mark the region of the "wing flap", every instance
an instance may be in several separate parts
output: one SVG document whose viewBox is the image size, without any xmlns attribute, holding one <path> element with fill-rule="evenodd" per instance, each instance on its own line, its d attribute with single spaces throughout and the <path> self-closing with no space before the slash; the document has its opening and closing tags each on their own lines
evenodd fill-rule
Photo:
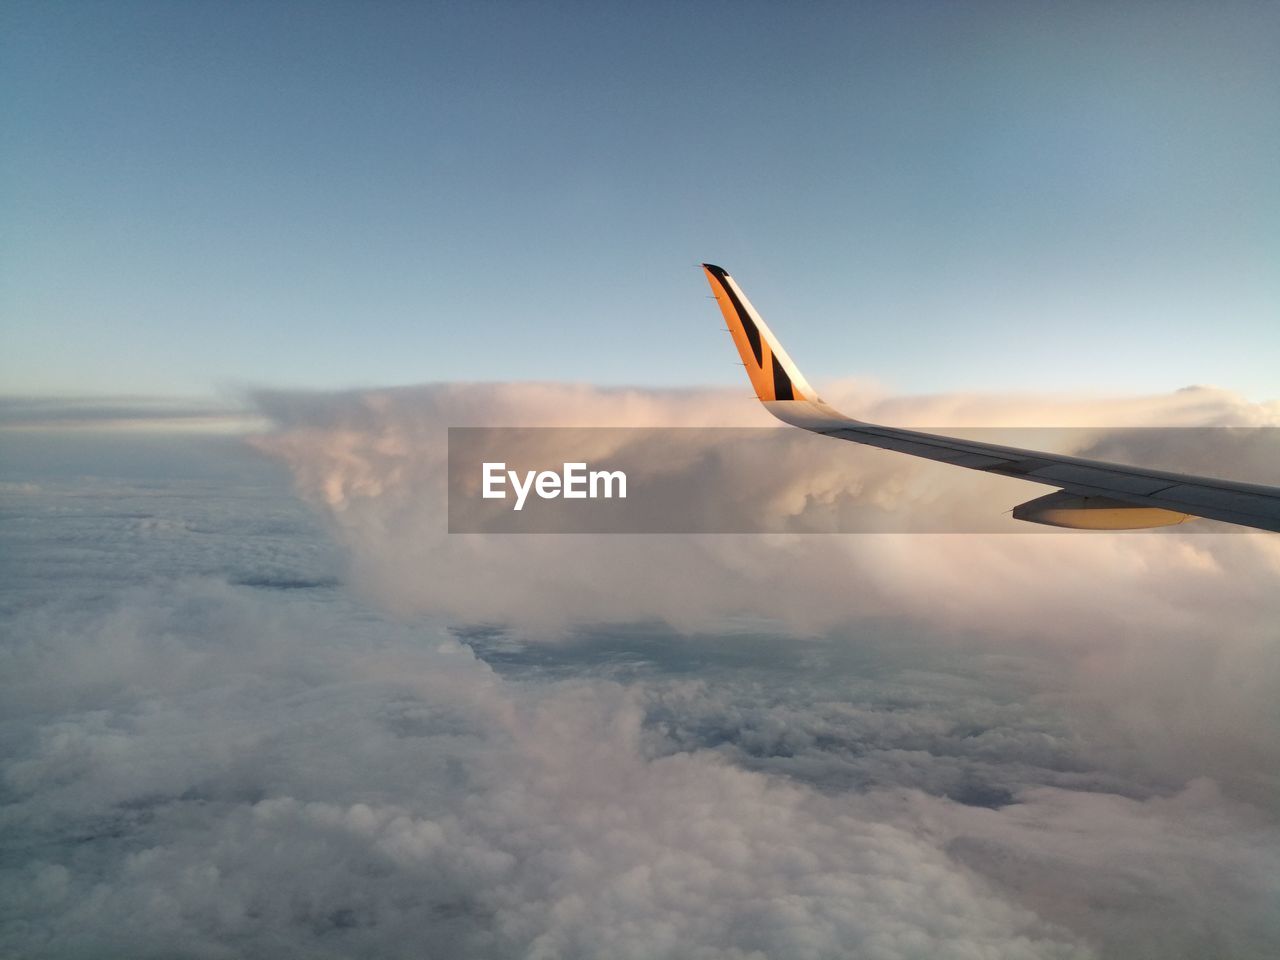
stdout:
<svg viewBox="0 0 1280 960">
<path fill-rule="evenodd" d="M 1067 463 L 1051 463 L 1024 475 L 1028 479 L 1061 484 L 1074 483 L 1088 484 L 1093 486 L 1104 485 L 1114 490 L 1137 494 L 1148 495 L 1172 485 L 1167 479 L 1119 473 L 1104 468 Z"/>
</svg>

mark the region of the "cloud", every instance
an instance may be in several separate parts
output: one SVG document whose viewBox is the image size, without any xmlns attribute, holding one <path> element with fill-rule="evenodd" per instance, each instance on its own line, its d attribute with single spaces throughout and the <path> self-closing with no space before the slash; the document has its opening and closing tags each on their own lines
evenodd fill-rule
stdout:
<svg viewBox="0 0 1280 960">
<path fill-rule="evenodd" d="M 451 385 L 326 396 L 268 395 L 261 402 L 280 427 L 254 444 L 288 463 L 300 493 L 321 508 L 350 554 L 352 580 L 372 597 L 401 612 L 429 612 L 463 623 L 508 624 L 519 638 L 557 637 L 567 624 L 661 620 L 687 633 L 721 624 L 726 616 L 751 617 L 793 634 L 819 633 L 874 618 L 905 621 L 987 650 L 1038 648 L 1071 676 L 1070 707 L 1088 724 L 1111 724 L 1110 739 L 1141 744 L 1141 761 L 1170 776 L 1212 774 L 1255 796 L 1273 790 L 1256 771 L 1280 766 L 1271 705 L 1280 697 L 1274 624 L 1280 621 L 1280 540 L 1269 534 L 1195 535 L 1179 533 L 992 536 L 562 537 L 448 535 L 444 521 L 445 428 L 450 425 L 676 424 L 755 423 L 763 413 L 721 392 L 602 390 L 572 386 L 507 384 L 488 386 Z M 984 419 L 1013 425 L 1068 421 L 1099 422 L 1104 407 L 1115 406 L 1126 424 L 1275 424 L 1275 409 L 1204 388 L 1118 402 L 1018 399 L 1003 408 L 990 398 L 861 399 L 846 386 L 842 400 L 858 416 L 901 422 Z M 990 499 L 993 483 L 1015 488 L 1010 504 L 1029 494 L 1027 483 L 975 475 L 969 489 L 965 472 L 882 451 L 808 438 L 830 452 L 816 463 L 777 462 L 757 484 L 839 486 L 856 499 L 896 493 L 899 511 L 958 499 Z M 1084 439 L 1115 453 L 1122 442 L 1104 431 Z M 943 470 L 947 487 L 933 486 Z"/>
<path fill-rule="evenodd" d="M 1104 793 L 1042 788 L 1022 792 L 1019 803 L 998 813 L 944 803 L 919 793 L 899 798 L 902 819 L 938 840 L 956 862 L 972 867 L 1044 917 L 1065 925 L 1115 956 L 1267 956 L 1280 942 L 1272 911 L 1280 896 L 1280 828 L 1257 809 L 1226 802 L 1211 779 L 1194 779 L 1177 793 L 1140 800 Z"/>
<path fill-rule="evenodd" d="M 265 422 L 251 410 L 239 404 L 188 398 L 121 397 L 43 397 L 9 396 L 0 398 L 0 431 L 47 431 L 57 429 L 105 431 L 190 432 L 236 433 L 263 428 Z"/>
<path fill-rule="evenodd" d="M 900 543 L 892 538 L 801 540 L 458 537 L 445 532 L 447 426 L 760 426 L 770 418 L 757 406 L 727 392 L 608 390 L 549 384 L 439 385 L 327 396 L 271 394 L 261 396 L 262 409 L 280 428 L 255 440 L 256 446 L 287 463 L 303 496 L 326 509 L 340 538 L 352 551 L 354 577 L 383 601 L 402 609 L 439 611 L 464 619 L 494 620 L 555 629 L 572 620 L 623 620 L 655 616 L 686 626 L 730 612 L 776 618 L 806 629 L 819 628 L 849 615 L 901 607 L 912 584 L 900 571 L 886 578 L 883 567 L 906 555 L 929 564 L 935 549 L 914 538 Z M 712 489 L 748 485 L 756 502 L 784 516 L 853 508 L 873 526 L 878 515 L 886 530 L 900 530 L 916 515 L 937 530 L 958 515 L 991 517 L 1044 490 L 1039 485 L 974 473 L 878 450 L 831 442 L 792 430 L 798 459 L 745 463 L 736 478 L 731 439 L 716 433 L 718 457 L 698 459 L 681 477 L 713 460 Z M 1194 391 L 1118 404 L 1130 424 L 1280 424 L 1280 414 L 1219 391 Z M 990 400 L 925 398 L 919 408 L 940 428 L 945 413 L 962 422 L 976 409 L 1007 425 L 1066 419 L 1075 408 L 1065 401 L 1020 400 L 998 417 Z M 1124 565 L 1136 556 L 1173 554 L 1194 567 L 1200 547 L 1170 547 L 1158 537 L 1100 538 L 1087 554 Z M 1057 535 L 1049 551 L 1029 544 L 995 547 L 993 560 L 1015 555 L 1013 574 L 1029 581 L 1054 579 L 1043 569 L 1060 550 L 1079 551 Z M 851 403 L 851 410 L 870 419 L 902 419 L 903 400 Z M 1264 568 L 1275 569 L 1276 552 L 1265 537 L 1252 546 Z M 603 434 L 614 456 L 631 441 L 624 430 Z M 673 497 L 708 486 L 691 476 L 689 484 L 669 484 Z M 1084 422 L 1097 417 L 1102 402 L 1078 404 Z M 1101 434 L 1058 434 L 1081 443 L 1100 442 Z M 631 453 L 632 463 L 656 459 L 641 449 Z M 1008 530 L 1025 530 L 1028 526 L 1005 518 Z M 1265 444 L 1256 456 L 1275 455 Z M 947 618 L 964 613 L 950 605 Z M 639 430 L 637 444 L 651 436 Z"/>
<path fill-rule="evenodd" d="M 68 955 L 79 951 L 162 952 L 180 942 L 190 956 L 343 955 L 420 956 L 425 935 L 440 954 L 543 957 L 953 956 L 1070 957 L 1088 953 L 1072 936 L 1007 901 L 935 843 L 865 813 L 857 795 L 835 796 L 736 767 L 711 751 L 668 751 L 648 726 L 639 692 L 600 680 L 525 686 L 503 681 L 456 641 L 352 618 L 335 634 L 331 610 L 196 580 L 171 591 L 133 590 L 105 617 L 67 610 L 60 621 L 20 619 L 6 677 L 24 676 L 41 702 L 60 700 L 63 711 L 39 724 L 4 768 L 5 834 L 28 848 L 5 869 L 4 897 L 25 919 L 7 933 L 6 949 L 29 955 Z M 70 677 L 55 668 L 70 655 L 79 665 Z"/>
<path fill-rule="evenodd" d="M 1280 942 L 1275 727 L 1280 556 L 1267 535 L 591 537 L 451 537 L 442 531 L 443 432 L 448 423 L 560 423 L 628 423 L 759 424 L 734 395 L 515 385 L 262 397 L 278 429 L 253 443 L 281 460 L 341 546 L 355 599 L 344 590 L 313 526 L 250 482 L 166 481 L 164 498 L 127 487 L 24 480 L 5 542 L 19 576 L 3 607 L 6 641 L 0 648 L 0 911 L 0 953 L 23 955 L 650 957 L 988 957 L 1271 956 Z M 914 505 L 933 495 L 909 459 L 868 451 L 870 459 L 826 464 L 822 483 L 900 491 Z M 1269 422 L 1263 409 L 1220 394 L 1136 401 L 1134 422 Z M 1002 414 L 1015 424 L 1068 415 L 1072 401 Z M 873 419 L 910 403 L 871 396 L 851 410 Z M 971 403 L 928 397 L 962 422 Z"/>
<path fill-rule="evenodd" d="M 331 599 L 191 580 L 118 592 L 105 610 L 67 602 L 14 617 L 0 692 L 9 755 L 3 765 L 1 900 L 10 912 L 0 950 L 28 956 L 171 953 L 206 957 L 479 955 L 501 957 L 1118 957 L 1155 942 L 1167 956 L 1265 956 L 1280 934 L 1271 911 L 1280 854 L 1275 822 L 1256 806 L 1229 800 L 1204 779 L 1164 790 L 1120 764 L 1092 764 L 1096 742 L 1056 714 L 1057 683 L 1029 655 L 948 653 L 927 633 L 757 644 L 746 656 L 730 638 L 630 645 L 655 656 L 648 671 L 624 684 L 601 678 L 578 651 L 560 650 L 570 680 L 513 669 L 509 680 L 434 626 L 387 622 Z"/>
</svg>

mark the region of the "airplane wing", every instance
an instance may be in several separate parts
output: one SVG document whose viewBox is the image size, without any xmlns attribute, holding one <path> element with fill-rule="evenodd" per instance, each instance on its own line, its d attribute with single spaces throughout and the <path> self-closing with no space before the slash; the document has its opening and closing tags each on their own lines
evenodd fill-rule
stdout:
<svg viewBox="0 0 1280 960">
<path fill-rule="evenodd" d="M 739 287 L 723 268 L 710 264 L 702 265 L 759 400 L 779 420 L 817 433 L 994 474 L 1046 484 L 1059 490 L 1015 507 L 1014 518 L 1056 526 L 1090 529 L 1128 529 L 1172 525 L 1198 516 L 1280 533 L 1280 488 L 1174 473 L 997 445 L 872 424 L 852 419 L 822 402 Z"/>
</svg>

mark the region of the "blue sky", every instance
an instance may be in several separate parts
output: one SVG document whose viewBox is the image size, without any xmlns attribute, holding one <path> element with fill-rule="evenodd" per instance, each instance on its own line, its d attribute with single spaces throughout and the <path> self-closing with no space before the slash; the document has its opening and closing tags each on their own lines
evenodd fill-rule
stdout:
<svg viewBox="0 0 1280 960">
<path fill-rule="evenodd" d="M 84 4 L 6 2 L 0 10 L 0 225 L 1 390 L 13 394 L 202 394 L 244 385 L 327 388 L 450 380 L 550 379 L 645 385 L 737 384 L 740 374 L 696 264 L 711 259 L 732 271 L 813 381 L 868 375 L 900 390 L 1162 391 L 1207 382 L 1265 400 L 1280 393 L 1280 8 L 1273 4 L 714 4 Z"/>
</svg>

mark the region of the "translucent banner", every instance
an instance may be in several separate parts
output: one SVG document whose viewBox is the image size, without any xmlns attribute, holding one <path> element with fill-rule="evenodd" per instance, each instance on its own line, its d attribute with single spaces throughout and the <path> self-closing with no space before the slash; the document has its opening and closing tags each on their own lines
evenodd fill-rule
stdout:
<svg viewBox="0 0 1280 960">
<path fill-rule="evenodd" d="M 1093 521 L 1102 515 L 1077 512 L 1106 503 L 1076 504 L 1069 499 L 1018 510 L 1038 523 L 1013 517 L 1014 508 L 1055 492 L 1058 486 L 789 429 L 601 428 L 452 428 L 448 430 L 448 520 L 450 533 L 655 534 L 949 532 L 1048 532 L 1064 528 L 1044 525 L 1065 517 Z M 1167 472 L 1256 484 L 1275 484 L 1280 477 L 1280 428 L 1002 428 L 925 430 L 974 442 L 1129 466 L 1142 471 Z M 1161 517 L 1159 510 L 1128 514 L 1122 502 L 1111 507 L 1123 521 L 1174 523 L 1161 529 L 1187 532 L 1248 532 L 1249 527 L 1200 518 Z"/>
</svg>

